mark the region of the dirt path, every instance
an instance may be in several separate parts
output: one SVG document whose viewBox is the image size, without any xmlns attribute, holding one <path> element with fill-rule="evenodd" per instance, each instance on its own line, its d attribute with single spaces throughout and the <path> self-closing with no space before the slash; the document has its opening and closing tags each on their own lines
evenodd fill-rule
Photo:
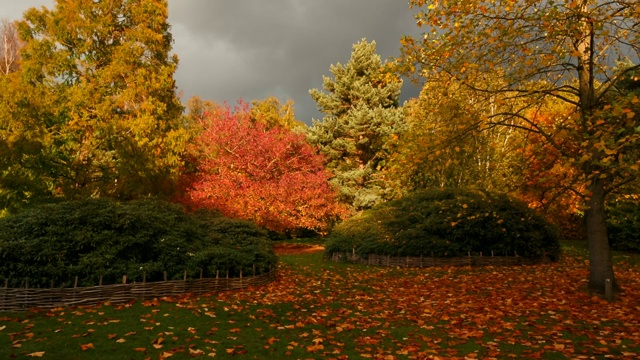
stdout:
<svg viewBox="0 0 640 360">
<path fill-rule="evenodd" d="M 307 253 L 312 253 L 324 251 L 324 247 L 320 245 L 298 244 L 283 243 L 274 245 L 274 252 L 278 255 L 287 255 Z"/>
</svg>

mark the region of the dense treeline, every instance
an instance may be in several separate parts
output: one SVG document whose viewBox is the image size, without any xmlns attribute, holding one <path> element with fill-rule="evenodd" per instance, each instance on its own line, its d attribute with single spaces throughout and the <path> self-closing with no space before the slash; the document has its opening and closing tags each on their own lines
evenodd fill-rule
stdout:
<svg viewBox="0 0 640 360">
<path fill-rule="evenodd" d="M 509 1 L 499 6 L 489 1 L 410 1 L 419 26 L 424 26 L 422 37 L 401 39 L 401 56 L 385 62 L 376 54 L 376 42 L 358 41 L 347 64 L 331 65 L 320 89 L 309 91 L 325 117 L 307 126 L 296 118 L 292 102 L 281 103 L 273 97 L 232 106 L 195 98 L 188 101 L 186 114 L 177 97 L 173 76 L 178 62 L 172 51 L 166 1 L 136 0 L 107 2 L 60 1 L 53 10 L 30 9 L 18 23 L 2 23 L 5 40 L 0 55 L 0 207 L 5 214 L 45 202 L 103 197 L 128 200 L 150 196 L 181 202 L 191 208 L 215 209 L 228 216 L 251 220 L 273 232 L 295 235 L 308 230 L 327 233 L 334 224 L 380 204 L 431 189 L 498 192 L 520 200 L 559 226 L 565 236 L 587 236 L 590 252 L 590 288 L 602 293 L 606 278 L 615 282 L 606 223 L 610 224 L 612 244 L 630 248 L 628 230 L 636 217 L 626 216 L 637 203 L 640 162 L 640 45 L 640 12 L 633 2 L 618 0 L 602 4 L 590 0 L 540 3 Z M 400 105 L 401 76 L 409 76 L 422 88 L 419 96 Z"/>
</svg>

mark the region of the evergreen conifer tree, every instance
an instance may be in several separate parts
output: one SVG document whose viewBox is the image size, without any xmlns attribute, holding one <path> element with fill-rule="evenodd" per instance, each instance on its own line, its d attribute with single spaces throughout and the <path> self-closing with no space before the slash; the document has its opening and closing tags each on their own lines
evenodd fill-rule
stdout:
<svg viewBox="0 0 640 360">
<path fill-rule="evenodd" d="M 317 147 L 328 159 L 328 168 L 335 174 L 331 181 L 339 190 L 341 200 L 349 204 L 356 210 L 369 208 L 385 199 L 387 192 L 381 175 L 389 157 L 394 141 L 405 127 L 405 123 L 402 109 L 399 105 L 399 96 L 402 84 L 401 80 L 390 72 L 377 54 L 375 41 L 369 43 L 364 39 L 354 45 L 350 61 L 344 65 L 339 63 L 330 67 L 333 78 L 323 76 L 323 88 L 326 92 L 315 89 L 310 90 L 311 97 L 317 102 L 319 110 L 325 114 L 322 121 L 315 120 L 307 132 L 309 142 Z"/>
</svg>

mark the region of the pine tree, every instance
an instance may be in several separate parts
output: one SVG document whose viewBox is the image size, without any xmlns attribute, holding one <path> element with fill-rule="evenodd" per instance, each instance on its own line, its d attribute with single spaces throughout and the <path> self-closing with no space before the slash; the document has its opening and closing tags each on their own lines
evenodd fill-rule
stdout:
<svg viewBox="0 0 640 360">
<path fill-rule="evenodd" d="M 376 42 L 368 43 L 365 39 L 354 45 L 351 57 L 348 63 L 344 65 L 339 63 L 330 67 L 333 78 L 323 77 L 323 88 L 326 92 L 315 89 L 310 90 L 311 97 L 317 102 L 319 110 L 325 114 L 322 121 L 315 120 L 307 132 L 309 142 L 317 147 L 328 159 L 328 168 L 333 171 L 332 183 L 339 188 L 341 200 L 349 204 L 356 210 L 368 208 L 384 200 L 387 192 L 381 174 L 387 162 L 394 141 L 405 127 L 405 123 L 402 109 L 399 105 L 399 96 L 402 84 L 401 80 L 386 70 L 388 64 L 381 61 L 380 56 L 376 54 Z"/>
</svg>

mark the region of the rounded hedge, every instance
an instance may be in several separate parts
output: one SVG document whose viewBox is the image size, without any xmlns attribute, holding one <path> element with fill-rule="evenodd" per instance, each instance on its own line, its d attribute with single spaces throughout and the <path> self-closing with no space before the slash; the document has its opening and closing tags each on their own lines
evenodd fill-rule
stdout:
<svg viewBox="0 0 640 360">
<path fill-rule="evenodd" d="M 522 203 L 504 195 L 485 192 L 443 190 L 434 190 L 410 194 L 400 199 L 381 204 L 350 219 L 335 227 L 329 237 L 326 246 L 326 255 L 330 256 L 334 253 L 354 251 L 361 256 L 371 254 L 395 256 L 424 256 L 447 257 L 467 256 L 469 252 L 476 254 L 481 252 L 485 255 L 506 256 L 517 255 L 534 259 L 548 257 L 552 260 L 556 260 L 560 254 L 559 235 L 556 227 Z"/>
<path fill-rule="evenodd" d="M 130 281 L 141 281 L 145 273 L 147 281 L 163 280 L 165 270 L 171 279 L 182 279 L 185 270 L 190 277 L 199 277 L 201 269 L 204 277 L 225 276 L 238 277 L 241 271 L 247 276 L 255 274 L 265 273 L 275 266 L 277 259 L 265 232 L 249 221 L 224 218 L 212 212 L 184 213 L 182 206 L 151 199 L 120 203 L 105 199 L 91 199 L 38 206 L 0 219 L 0 280 L 8 279 L 11 287 L 24 287 L 27 278 L 30 287 L 54 287 L 72 286 L 77 275 L 80 286 L 98 285 L 99 276 L 103 276 L 103 284 L 119 283 L 125 274 Z"/>
<path fill-rule="evenodd" d="M 607 227 L 610 244 L 612 249 L 622 251 L 640 252 L 640 207 L 637 200 L 626 200 L 622 199 L 611 202 L 607 208 Z"/>
</svg>

